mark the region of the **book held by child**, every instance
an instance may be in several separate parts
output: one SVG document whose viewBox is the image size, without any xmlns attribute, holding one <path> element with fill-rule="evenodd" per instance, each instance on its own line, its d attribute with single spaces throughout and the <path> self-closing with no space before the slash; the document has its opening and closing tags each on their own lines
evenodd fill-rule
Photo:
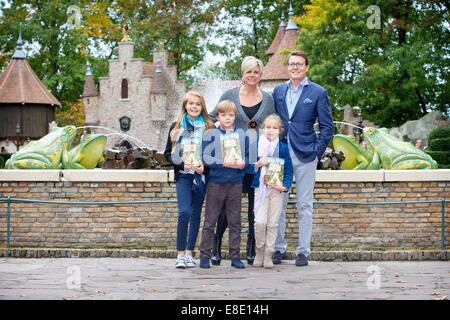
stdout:
<svg viewBox="0 0 450 320">
<path fill-rule="evenodd" d="M 238 162 L 243 160 L 240 145 L 240 139 L 238 133 L 234 132 L 232 133 L 221 134 L 222 153 L 224 162 Z"/>
<path fill-rule="evenodd" d="M 280 158 L 273 157 L 269 157 L 268 162 L 266 166 L 265 180 L 267 185 L 270 186 L 283 186 L 283 180 L 284 164 L 285 160 Z"/>
<path fill-rule="evenodd" d="M 182 158 L 185 165 L 192 166 L 199 166 L 201 163 L 201 144 L 202 142 L 200 137 L 191 137 L 187 138 L 183 138 L 181 142 L 182 144 Z"/>
</svg>

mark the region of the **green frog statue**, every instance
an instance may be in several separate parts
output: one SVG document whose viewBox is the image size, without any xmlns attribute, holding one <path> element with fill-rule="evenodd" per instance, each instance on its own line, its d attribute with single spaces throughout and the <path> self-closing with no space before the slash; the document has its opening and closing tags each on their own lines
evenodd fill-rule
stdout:
<svg viewBox="0 0 450 320">
<path fill-rule="evenodd" d="M 367 150 L 361 147 L 360 145 L 353 137 L 340 134 L 335 135 L 333 139 L 333 146 L 336 151 L 342 151 L 346 158 L 341 164 L 341 169 L 366 170 L 376 170 L 382 168 L 386 170 L 401 170 L 424 169 L 437 169 L 437 162 L 432 159 L 428 154 L 416 148 L 412 144 L 397 139 L 387 133 L 387 130 L 368 127 L 363 130 L 364 139 L 368 146 Z"/>
<path fill-rule="evenodd" d="M 97 134 L 93 135 L 88 135 L 81 143 L 70 150 L 68 154 L 68 161 L 62 164 L 64 169 L 92 169 L 100 165 L 104 162 L 103 151 L 105 147 L 107 141 L 107 137 L 102 134 Z"/>
<path fill-rule="evenodd" d="M 76 130 L 75 126 L 66 126 L 64 127 L 55 127 L 50 133 L 38 140 L 31 142 L 11 156 L 5 165 L 5 169 L 90 169 L 94 168 L 103 161 L 103 151 L 106 144 L 106 135 L 94 135 L 89 137 L 77 146 L 69 150 L 76 135 Z"/>
<path fill-rule="evenodd" d="M 355 137 L 350 135 L 336 134 L 333 138 L 333 147 L 335 151 L 340 151 L 345 155 L 345 159 L 340 165 L 341 170 L 376 170 L 380 169 L 381 165 L 378 157 L 374 157 L 373 153 L 361 147 L 361 145 L 356 141 Z"/>
<path fill-rule="evenodd" d="M 62 168 L 62 164 L 64 161 L 68 161 L 68 149 L 76 135 L 76 128 L 73 126 L 67 126 L 65 127 L 55 127 L 50 133 L 38 140 L 31 142 L 11 156 L 11 158 L 6 163 L 5 168 L 10 169 L 57 169 Z"/>
</svg>

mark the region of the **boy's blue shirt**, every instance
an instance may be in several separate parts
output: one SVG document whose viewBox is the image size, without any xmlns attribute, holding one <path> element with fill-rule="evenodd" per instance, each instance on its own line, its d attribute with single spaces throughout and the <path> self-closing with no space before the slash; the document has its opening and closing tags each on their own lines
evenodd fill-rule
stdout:
<svg viewBox="0 0 450 320">
<path fill-rule="evenodd" d="M 277 154 L 278 152 L 278 157 L 285 160 L 284 166 L 283 181 L 283 186 L 289 190 L 292 184 L 293 180 L 293 167 L 292 162 L 289 151 L 288 145 L 284 142 L 280 140 L 276 148 L 274 153 Z M 260 183 L 260 176 L 262 168 L 259 168 L 254 176 L 252 187 L 254 188 L 258 188 Z M 259 161 L 259 156 L 258 159 Z"/>
<path fill-rule="evenodd" d="M 244 169 L 237 169 L 224 167 L 221 148 L 220 135 L 227 133 L 221 128 L 216 128 L 205 131 L 202 148 L 203 152 L 203 159 L 205 167 L 209 167 L 208 182 L 219 184 L 241 184 L 245 173 L 254 173 L 255 169 L 255 165 L 249 163 L 249 144 L 245 136 L 242 136 L 243 132 L 244 131 L 233 129 L 233 132 L 237 132 L 239 134 L 241 151 L 243 150 L 243 156 L 245 163 Z M 215 150 L 219 150 L 219 154 L 216 154 Z M 217 148 L 212 147 L 217 143 Z"/>
</svg>

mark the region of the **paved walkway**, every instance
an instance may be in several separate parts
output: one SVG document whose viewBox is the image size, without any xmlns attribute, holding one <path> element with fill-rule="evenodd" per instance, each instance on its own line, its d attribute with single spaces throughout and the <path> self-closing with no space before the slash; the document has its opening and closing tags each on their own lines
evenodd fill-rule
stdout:
<svg viewBox="0 0 450 320">
<path fill-rule="evenodd" d="M 112 258 L 30 259 L 0 258 L 0 299 L 242 299 L 409 299 L 447 299 L 450 295 L 450 263 L 446 261 L 422 261 L 398 262 L 394 261 L 374 262 L 321 262 L 311 261 L 309 266 L 301 268 L 293 265 L 294 261 L 286 261 L 272 269 L 255 268 L 250 266 L 243 270 L 231 268 L 228 260 L 223 261 L 221 266 L 205 270 L 197 268 L 182 270 L 174 268 L 174 259 L 137 258 L 133 259 Z"/>
</svg>

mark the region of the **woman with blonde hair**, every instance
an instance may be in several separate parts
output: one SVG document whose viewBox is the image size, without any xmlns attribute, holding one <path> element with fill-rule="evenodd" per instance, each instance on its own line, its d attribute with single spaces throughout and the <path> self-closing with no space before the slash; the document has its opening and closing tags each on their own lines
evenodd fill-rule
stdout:
<svg viewBox="0 0 450 320">
<path fill-rule="evenodd" d="M 177 250 L 178 254 L 175 264 L 176 268 L 188 268 L 197 266 L 192 255 L 199 229 L 201 211 L 206 189 L 205 174 L 206 174 L 202 159 L 202 153 L 201 148 L 202 144 L 203 132 L 214 127 L 213 123 L 208 115 L 205 101 L 203 96 L 198 93 L 193 91 L 189 91 L 185 95 L 181 105 L 180 113 L 175 121 L 171 125 L 164 154 L 166 158 L 174 167 L 176 185 L 178 208 L 177 239 Z"/>
<path fill-rule="evenodd" d="M 236 129 L 248 130 L 248 137 L 253 136 L 256 138 L 259 134 L 259 129 L 265 118 L 269 115 L 275 113 L 275 108 L 273 99 L 271 94 L 262 90 L 259 85 L 263 72 L 264 67 L 262 62 L 258 59 L 252 56 L 246 56 L 241 63 L 242 81 L 241 85 L 224 92 L 218 101 L 230 100 L 236 105 L 237 109 L 235 124 Z M 251 187 L 254 174 L 246 174 L 243 179 L 243 193 L 248 193 L 248 222 L 249 226 L 247 240 L 247 261 L 251 266 L 255 257 L 254 215 L 254 191 Z M 219 218 L 214 239 L 213 254 L 211 260 L 213 265 L 219 265 L 221 260 L 221 243 L 223 235 L 227 227 L 226 216 L 222 213 Z M 210 114 L 211 120 L 216 121 L 215 109 Z"/>
</svg>

